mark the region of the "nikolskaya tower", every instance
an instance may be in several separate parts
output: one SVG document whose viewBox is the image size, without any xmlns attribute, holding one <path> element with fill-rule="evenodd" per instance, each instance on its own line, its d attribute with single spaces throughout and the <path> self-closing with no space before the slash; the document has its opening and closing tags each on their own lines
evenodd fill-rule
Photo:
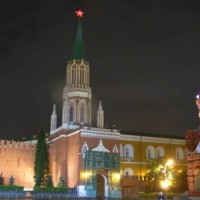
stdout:
<svg viewBox="0 0 200 200">
<path fill-rule="evenodd" d="M 91 89 L 89 85 L 89 77 L 90 75 L 89 62 L 85 61 L 85 52 L 84 43 L 82 35 L 81 18 L 82 14 L 79 18 L 77 32 L 72 54 L 72 60 L 68 61 L 66 73 L 66 85 L 63 92 L 63 106 L 62 125 L 71 128 L 75 125 L 91 125 L 91 99 L 92 95 L 91 93 Z"/>
<path fill-rule="evenodd" d="M 67 187 L 73 190 L 74 194 L 79 197 L 92 197 L 101 196 L 113 198 L 121 198 L 120 173 L 120 159 L 119 155 L 120 143 L 120 134 L 117 130 L 104 128 L 104 112 L 100 100 L 97 112 L 97 123 L 96 127 L 91 127 L 91 106 L 92 94 L 90 86 L 90 72 L 89 63 L 85 59 L 85 51 L 81 23 L 83 12 L 79 10 L 76 13 L 79 19 L 75 40 L 72 53 L 72 59 L 67 63 L 66 74 L 66 82 L 63 93 L 63 104 L 62 123 L 60 127 L 57 127 L 57 122 L 56 107 L 54 104 L 51 120 L 50 134 L 48 138 L 50 165 L 54 185 L 57 185 L 60 177 L 63 177 Z"/>
<path fill-rule="evenodd" d="M 62 127 L 68 129 L 75 129 L 81 126 L 91 126 L 91 106 L 92 92 L 90 86 L 90 71 L 89 62 L 84 59 L 86 59 L 85 54 L 85 49 L 83 37 L 82 30 L 81 20 L 83 16 L 83 12 L 79 10 L 75 12 L 79 20 L 77 30 L 76 36 L 74 44 L 72 51 L 72 59 L 67 63 L 66 74 L 66 84 L 63 91 L 63 99 L 62 122 Z M 99 108 L 97 112 L 97 126 L 103 129 L 104 123 L 104 113 L 102 107 L 101 102 L 99 102 Z M 55 104 L 51 118 L 51 124 L 50 131 L 52 134 L 57 127 L 57 121 Z"/>
</svg>

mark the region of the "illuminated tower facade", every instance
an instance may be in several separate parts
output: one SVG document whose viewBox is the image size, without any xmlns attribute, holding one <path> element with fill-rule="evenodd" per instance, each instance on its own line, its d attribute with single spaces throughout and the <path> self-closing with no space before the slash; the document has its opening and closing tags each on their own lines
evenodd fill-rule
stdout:
<svg viewBox="0 0 200 200">
<path fill-rule="evenodd" d="M 196 95 L 196 104 L 198 108 L 198 116 L 200 119 L 200 95 L 198 95 L 200 94 Z"/>
<path fill-rule="evenodd" d="M 78 18 L 79 16 L 79 21 L 76 36 L 75 42 L 73 48 L 72 59 L 68 62 L 66 72 L 66 84 L 64 88 L 63 95 L 63 106 L 62 121 L 62 125 L 64 128 L 73 129 L 77 128 L 82 125 L 87 126 L 91 126 L 91 100 L 92 96 L 91 89 L 89 84 L 90 76 L 90 72 L 89 63 L 85 59 L 85 50 L 83 38 L 82 34 L 81 19 L 82 15 L 77 13 Z"/>
</svg>

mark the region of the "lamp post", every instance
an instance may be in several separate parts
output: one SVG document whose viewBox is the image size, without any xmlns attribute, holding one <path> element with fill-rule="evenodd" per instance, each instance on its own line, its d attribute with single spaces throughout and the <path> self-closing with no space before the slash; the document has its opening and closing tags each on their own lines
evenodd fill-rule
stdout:
<svg viewBox="0 0 200 200">
<path fill-rule="evenodd" d="M 168 166 L 172 166 L 173 164 L 173 160 L 171 159 L 169 159 L 165 164 L 163 172 L 164 176 L 164 180 L 162 181 L 161 182 L 161 187 L 164 188 L 162 189 L 166 191 L 170 184 L 170 177 L 168 176 L 167 169 Z"/>
</svg>

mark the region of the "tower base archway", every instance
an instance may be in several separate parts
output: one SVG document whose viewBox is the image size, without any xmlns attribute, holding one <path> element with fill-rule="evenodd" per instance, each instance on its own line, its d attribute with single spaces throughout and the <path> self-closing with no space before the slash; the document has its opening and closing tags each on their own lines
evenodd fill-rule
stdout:
<svg viewBox="0 0 200 200">
<path fill-rule="evenodd" d="M 97 174 L 97 191 L 96 189 L 97 197 L 100 198 L 104 198 L 106 196 L 105 191 L 105 176 L 104 178 L 101 174 Z"/>
</svg>

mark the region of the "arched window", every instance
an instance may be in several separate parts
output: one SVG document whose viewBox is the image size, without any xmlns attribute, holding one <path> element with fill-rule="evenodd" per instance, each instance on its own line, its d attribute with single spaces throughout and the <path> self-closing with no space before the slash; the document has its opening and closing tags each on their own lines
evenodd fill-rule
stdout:
<svg viewBox="0 0 200 200">
<path fill-rule="evenodd" d="M 75 84 L 76 82 L 76 70 L 75 65 L 72 69 L 72 84 Z"/>
<path fill-rule="evenodd" d="M 184 155 L 183 154 L 183 149 L 181 148 L 177 148 L 176 151 L 176 160 L 183 160 Z"/>
<path fill-rule="evenodd" d="M 159 158 L 164 157 L 164 148 L 160 146 L 156 148 L 156 158 Z"/>
<path fill-rule="evenodd" d="M 146 155 L 147 159 L 151 159 L 155 158 L 155 148 L 152 146 L 148 146 L 146 149 Z"/>
<path fill-rule="evenodd" d="M 73 122 L 74 116 L 74 105 L 72 103 L 70 106 L 70 114 L 69 118 L 70 122 Z"/>
<path fill-rule="evenodd" d="M 132 169 L 130 168 L 126 168 L 124 171 L 124 176 L 133 176 L 134 173 Z"/>
<path fill-rule="evenodd" d="M 84 68 L 82 66 L 80 69 L 80 84 L 83 85 L 84 83 Z"/>
<path fill-rule="evenodd" d="M 131 144 L 126 144 L 124 147 L 124 157 L 127 158 L 133 159 L 134 156 L 133 147 Z"/>
<path fill-rule="evenodd" d="M 120 157 L 123 158 L 123 153 L 124 155 L 123 150 L 123 146 L 124 145 L 120 144 Z"/>
<path fill-rule="evenodd" d="M 80 109 L 80 122 L 84 122 L 84 103 L 82 101 Z"/>
</svg>

